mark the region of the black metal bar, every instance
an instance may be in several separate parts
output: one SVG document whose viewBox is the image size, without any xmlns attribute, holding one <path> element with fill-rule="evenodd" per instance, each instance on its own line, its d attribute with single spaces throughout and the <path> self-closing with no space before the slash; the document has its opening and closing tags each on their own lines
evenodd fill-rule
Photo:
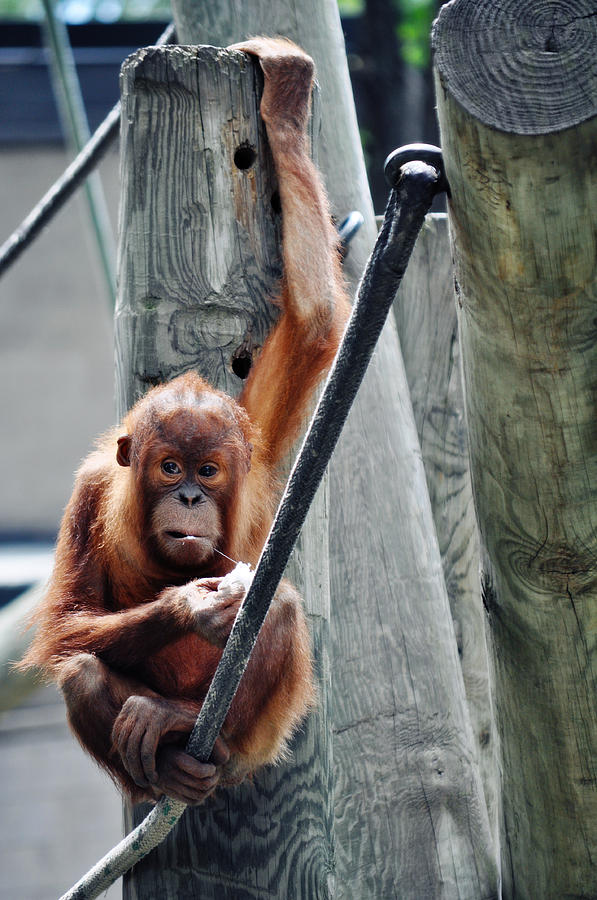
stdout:
<svg viewBox="0 0 597 900">
<path fill-rule="evenodd" d="M 389 186 L 394 187 L 399 179 L 402 166 L 411 161 L 421 161 L 437 169 L 440 174 L 440 180 L 438 186 L 438 192 L 446 191 L 449 196 L 449 187 L 443 165 L 442 151 L 439 147 L 422 143 L 412 143 L 398 148 L 388 155 L 384 163 L 384 174 Z"/>
</svg>

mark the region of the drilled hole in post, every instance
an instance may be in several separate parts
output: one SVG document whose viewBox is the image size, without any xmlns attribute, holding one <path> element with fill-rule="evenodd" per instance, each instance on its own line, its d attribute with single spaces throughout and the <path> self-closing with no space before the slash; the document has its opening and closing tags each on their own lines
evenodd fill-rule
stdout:
<svg viewBox="0 0 597 900">
<path fill-rule="evenodd" d="M 277 214 L 281 214 L 282 210 L 280 196 L 277 190 L 272 194 L 271 200 L 271 204 L 273 211 Z"/>
<path fill-rule="evenodd" d="M 245 348 L 236 351 L 232 359 L 231 367 L 235 375 L 244 381 L 248 377 L 252 364 L 252 354 Z"/>
<path fill-rule="evenodd" d="M 254 163 L 257 156 L 255 148 L 248 144 L 243 144 L 236 149 L 234 156 L 234 162 L 237 168 L 241 170 L 248 170 Z"/>
</svg>

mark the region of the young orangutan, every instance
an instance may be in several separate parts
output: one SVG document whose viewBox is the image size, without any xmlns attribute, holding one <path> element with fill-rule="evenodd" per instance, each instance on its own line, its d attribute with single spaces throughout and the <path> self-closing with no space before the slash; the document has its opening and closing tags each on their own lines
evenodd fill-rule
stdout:
<svg viewBox="0 0 597 900">
<path fill-rule="evenodd" d="M 313 702 L 312 668 L 308 633 L 298 594 L 287 581 L 280 584 L 209 764 L 201 764 L 183 751 L 245 592 L 239 585 L 218 586 L 233 566 L 227 557 L 255 564 L 266 537 L 276 503 L 276 466 L 296 437 L 315 385 L 333 360 L 347 312 L 333 227 L 321 180 L 308 155 L 306 132 L 314 63 L 299 47 L 280 39 L 257 38 L 233 47 L 258 56 L 265 78 L 261 110 L 277 172 L 282 209 L 284 275 L 281 298 L 282 313 L 236 402 L 190 372 L 148 392 L 83 463 L 61 525 L 53 577 L 37 615 L 37 633 L 21 667 L 38 666 L 59 682 L 65 696 L 70 724 L 83 745 L 134 800 L 153 799 L 164 794 L 189 804 L 201 803 L 218 783 L 232 783 L 277 757 Z"/>
</svg>

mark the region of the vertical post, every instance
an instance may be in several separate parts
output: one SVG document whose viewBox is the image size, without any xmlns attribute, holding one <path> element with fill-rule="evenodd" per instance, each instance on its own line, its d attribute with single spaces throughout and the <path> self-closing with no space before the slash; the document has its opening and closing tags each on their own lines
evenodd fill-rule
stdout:
<svg viewBox="0 0 597 900">
<path fill-rule="evenodd" d="M 475 518 L 470 475 L 456 306 L 454 302 L 452 264 L 447 216 L 443 213 L 429 214 L 417 240 L 406 274 L 396 297 L 394 309 L 419 438 L 458 647 L 476 751 L 480 766 L 494 846 L 499 846 L 499 776 L 498 745 L 491 692 L 490 671 L 481 589 L 478 532 Z"/>
<path fill-rule="evenodd" d="M 275 200 L 276 182 L 264 128 L 258 115 L 262 78 L 257 64 L 213 47 L 141 50 L 124 63 L 122 74 L 122 167 L 123 175 L 116 340 L 119 408 L 121 413 L 151 385 L 194 367 L 214 385 L 237 395 L 247 374 L 246 353 L 257 353 L 277 311 L 271 301 L 281 274 L 280 217 Z M 200 808 L 188 809 L 170 837 L 125 878 L 125 897 L 204 898 L 327 896 L 332 868 L 330 746 L 325 685 L 330 683 L 326 651 L 329 605 L 326 501 L 323 492 L 314 506 L 289 575 L 303 594 L 310 617 L 321 698 L 319 707 L 294 741 L 291 763 L 259 771 L 252 782 L 217 792 Z M 127 825 L 137 824 L 148 809 L 144 804 L 126 812 Z"/>
<path fill-rule="evenodd" d="M 335 868 L 337 897 L 455 898 L 464 896 L 489 898 L 497 895 L 497 881 L 481 784 L 476 767 L 462 679 L 417 438 L 395 327 L 387 324 L 331 465 L 330 506 L 332 613 L 332 648 L 335 797 Z M 173 8 L 180 41 L 228 44 L 255 33 L 286 35 L 301 45 L 315 60 L 322 101 L 321 137 L 318 158 L 336 218 L 355 208 L 363 213 L 366 223 L 351 246 L 344 273 L 355 288 L 375 236 L 375 224 L 365 173 L 336 0 L 223 0 L 219 3 L 175 0 Z M 305 888 L 297 897 L 310 896 Z"/>
<path fill-rule="evenodd" d="M 595 897 L 597 798 L 595 751 L 597 745 L 595 612 L 597 601 L 597 475 L 595 402 L 597 270 L 596 218 L 597 76 L 595 57 L 597 22 L 594 0 L 573 0 L 563 5 L 524 0 L 504 4 L 486 0 L 458 0 L 443 7 L 434 31 L 438 107 L 446 169 L 451 188 L 450 216 L 470 440 L 473 489 L 481 536 L 485 600 L 495 644 L 497 717 L 501 733 L 504 807 L 502 853 L 505 899 Z"/>
</svg>

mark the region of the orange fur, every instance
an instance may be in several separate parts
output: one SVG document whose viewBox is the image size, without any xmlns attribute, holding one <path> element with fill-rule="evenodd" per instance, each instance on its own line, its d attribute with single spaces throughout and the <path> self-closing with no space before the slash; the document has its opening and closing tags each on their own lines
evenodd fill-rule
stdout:
<svg viewBox="0 0 597 900">
<path fill-rule="evenodd" d="M 152 390 L 127 414 L 120 427 L 109 432 L 81 467 L 60 529 L 54 573 L 46 596 L 37 613 L 37 633 L 20 667 L 39 666 L 64 690 L 71 725 L 84 746 L 134 799 L 153 798 L 165 793 L 190 803 L 201 802 L 218 783 L 231 783 L 284 754 L 286 742 L 312 704 L 314 695 L 309 637 L 299 596 L 286 581 L 280 585 L 225 723 L 222 743 L 215 747 L 214 766 L 200 764 L 181 752 L 218 662 L 243 594 L 219 588 L 219 579 L 233 567 L 223 554 L 255 565 L 270 527 L 277 494 L 277 466 L 299 432 L 314 388 L 334 356 L 347 313 L 333 229 L 322 183 L 306 152 L 305 134 L 313 70 L 311 59 L 288 41 L 258 38 L 238 47 L 258 56 L 266 78 L 261 108 L 279 179 L 283 218 L 284 280 L 281 295 L 282 314 L 236 402 L 191 372 Z"/>
</svg>

